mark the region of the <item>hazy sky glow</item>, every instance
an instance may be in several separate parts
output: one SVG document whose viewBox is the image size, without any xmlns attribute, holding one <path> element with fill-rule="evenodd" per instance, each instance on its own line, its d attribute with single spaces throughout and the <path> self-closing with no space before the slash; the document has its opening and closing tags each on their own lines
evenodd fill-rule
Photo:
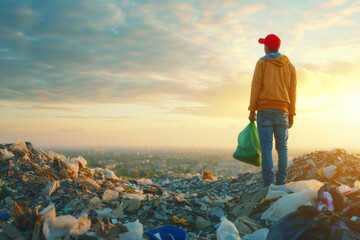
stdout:
<svg viewBox="0 0 360 240">
<path fill-rule="evenodd" d="M 38 145 L 178 146 L 235 147 L 237 134 L 247 125 L 249 97 L 252 74 L 256 61 L 264 55 L 263 46 L 257 43 L 257 39 L 271 33 L 277 34 L 282 40 L 281 52 L 287 55 L 296 67 L 298 76 L 297 114 L 294 125 L 290 132 L 290 148 L 324 149 L 340 147 L 350 150 L 359 150 L 357 141 L 360 128 L 360 1 L 335 0 L 331 1 L 300 1 L 204 0 L 174 1 L 154 0 L 150 1 L 72 0 L 55 1 L 41 0 L 1 0 L 0 8 L 0 143 L 14 142 L 18 137 Z"/>
</svg>

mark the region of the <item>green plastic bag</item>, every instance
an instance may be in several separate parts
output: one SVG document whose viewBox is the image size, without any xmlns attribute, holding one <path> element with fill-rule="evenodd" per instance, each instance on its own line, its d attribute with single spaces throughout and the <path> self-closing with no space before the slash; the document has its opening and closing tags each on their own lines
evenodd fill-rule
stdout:
<svg viewBox="0 0 360 240">
<path fill-rule="evenodd" d="M 238 145 L 236 150 L 233 154 L 233 158 L 242 162 L 253 165 L 259 167 L 261 164 L 261 151 L 259 138 L 257 128 L 254 122 L 250 122 L 247 126 L 238 136 Z"/>
</svg>

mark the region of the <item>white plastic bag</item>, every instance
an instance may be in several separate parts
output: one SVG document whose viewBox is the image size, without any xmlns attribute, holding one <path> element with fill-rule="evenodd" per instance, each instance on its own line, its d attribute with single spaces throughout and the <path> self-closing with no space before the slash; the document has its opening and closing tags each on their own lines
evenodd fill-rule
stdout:
<svg viewBox="0 0 360 240">
<path fill-rule="evenodd" d="M 69 165 L 67 165 L 69 169 L 72 173 L 77 175 L 77 174 L 79 170 L 79 166 L 77 162 L 68 161 L 67 164 Z"/>
<path fill-rule="evenodd" d="M 269 232 L 269 229 L 265 228 L 261 228 L 263 229 L 260 229 L 256 231 L 251 234 L 243 235 L 245 236 L 241 237 L 241 240 L 266 240 L 267 236 Z"/>
<path fill-rule="evenodd" d="M 18 139 L 15 144 L 11 145 L 12 148 L 19 151 L 27 153 L 28 151 L 27 146 L 26 148 L 26 144 L 22 139 Z"/>
<path fill-rule="evenodd" d="M 270 208 L 265 211 L 261 217 L 261 219 L 275 222 L 284 216 L 297 210 L 298 207 L 304 205 L 308 202 L 313 200 L 317 195 L 317 191 L 315 190 L 306 190 L 283 196 L 270 207 Z"/>
<path fill-rule="evenodd" d="M 70 232 L 71 235 L 81 235 L 86 233 L 89 229 L 91 225 L 91 221 L 88 219 L 88 215 L 87 213 L 83 213 L 77 220 L 77 223 L 72 229 Z"/>
<path fill-rule="evenodd" d="M 55 192 L 57 189 L 58 188 L 60 187 L 60 181 L 55 181 L 50 183 L 49 183 L 46 185 L 44 190 L 43 193 L 46 196 L 51 196 L 53 192 Z"/>
<path fill-rule="evenodd" d="M 284 185 L 288 187 L 289 187 L 291 191 L 295 192 L 307 190 L 314 190 L 318 191 L 324 184 L 324 183 L 319 181 L 315 179 L 311 179 L 307 180 L 303 180 L 295 182 L 291 182 Z"/>
<path fill-rule="evenodd" d="M 104 169 L 106 170 L 102 170 L 102 171 L 106 176 L 112 178 L 110 179 L 114 179 L 118 180 L 119 179 L 113 171 L 108 169 Z"/>
<path fill-rule="evenodd" d="M 76 162 L 78 163 L 80 167 L 85 168 L 87 164 L 87 161 L 81 156 L 76 157 L 78 158 L 71 158 L 70 162 L 71 161 Z"/>
<path fill-rule="evenodd" d="M 115 199 L 118 198 L 119 194 L 119 192 L 113 190 L 107 189 L 104 193 L 102 198 L 103 198 L 104 201 L 110 201 Z"/>
<path fill-rule="evenodd" d="M 352 192 L 352 188 L 344 184 L 342 184 L 338 187 L 340 191 L 343 195 L 346 195 Z"/>
<path fill-rule="evenodd" d="M 319 176 L 324 177 L 327 179 L 331 179 L 336 173 L 337 171 L 337 167 L 333 165 L 330 165 L 330 166 L 322 168 L 320 168 L 318 172 Z"/>
<path fill-rule="evenodd" d="M 286 195 L 291 192 L 291 189 L 288 187 L 284 185 L 277 185 L 271 184 L 268 189 L 268 192 L 265 198 L 268 199 L 272 199 L 280 197 Z"/>
<path fill-rule="evenodd" d="M 69 215 L 64 215 L 66 216 L 61 216 L 53 218 L 46 218 L 44 221 L 43 229 L 43 233 L 46 239 L 49 240 L 56 240 L 61 237 L 70 232 L 75 225 L 77 225 L 77 221 L 73 216 Z"/>
<path fill-rule="evenodd" d="M 55 157 L 63 161 L 66 161 L 66 157 L 63 155 L 50 151 L 49 150 L 49 154 L 48 154 L 51 159 L 54 160 Z"/>
<path fill-rule="evenodd" d="M 221 222 L 219 227 L 216 232 L 217 240 L 241 240 L 239 234 L 239 233 L 235 225 L 224 216 L 225 217 L 221 217 Z"/>
<path fill-rule="evenodd" d="M 70 215 L 65 215 L 63 216 L 46 218 L 44 221 L 43 229 L 43 233 L 46 239 L 49 240 L 56 240 L 69 233 L 69 234 L 74 235 L 80 235 L 85 233 L 89 230 L 91 223 L 92 222 L 88 219 L 88 215 L 85 213 L 77 219 L 74 217 Z"/>
<path fill-rule="evenodd" d="M 83 176 L 79 177 L 76 181 L 75 184 L 80 184 L 91 188 L 95 188 L 99 189 L 100 187 L 93 179 Z"/>
<path fill-rule="evenodd" d="M 153 184 L 152 180 L 150 179 L 141 178 L 137 180 L 138 183 L 144 185 Z"/>
<path fill-rule="evenodd" d="M 147 195 L 141 194 L 124 194 L 122 195 L 123 199 L 135 199 L 144 200 L 146 196 Z"/>
<path fill-rule="evenodd" d="M 126 228 L 127 226 L 128 232 L 124 233 L 121 233 L 118 235 L 120 239 L 127 240 L 142 240 L 143 232 L 143 225 L 139 222 L 138 218 L 136 221 L 127 223 L 125 224 Z"/>
<path fill-rule="evenodd" d="M 2 154 L 2 160 L 8 160 L 14 157 L 15 155 L 11 152 L 9 152 L 6 148 L 1 150 L 0 151 Z"/>
</svg>

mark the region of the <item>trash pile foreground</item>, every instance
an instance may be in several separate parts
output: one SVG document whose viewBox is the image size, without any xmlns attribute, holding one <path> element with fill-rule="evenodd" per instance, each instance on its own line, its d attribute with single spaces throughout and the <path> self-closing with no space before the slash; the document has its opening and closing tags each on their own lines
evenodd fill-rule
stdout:
<svg viewBox="0 0 360 240">
<path fill-rule="evenodd" d="M 256 239 L 260 240 L 291 239 L 307 239 L 309 233 L 330 239 L 329 233 L 333 225 L 329 224 L 320 228 L 317 224 L 325 221 L 333 223 L 340 220 L 344 222 L 340 228 L 349 239 L 356 239 L 360 234 L 355 230 L 360 228 L 360 184 L 359 180 L 360 156 L 341 149 L 314 152 L 295 158 L 289 172 L 289 183 L 283 186 L 262 187 L 261 173 L 244 173 L 235 178 L 224 178 L 205 171 L 201 174 L 177 174 L 170 172 L 161 176 L 155 176 L 150 179 L 124 180 L 109 169 L 89 169 L 84 157 L 71 158 L 52 152 L 46 153 L 41 150 L 37 150 L 30 144 L 20 140 L 13 144 L 0 145 L 0 239 L 45 239 L 49 240 L 62 239 L 222 239 Z"/>
</svg>

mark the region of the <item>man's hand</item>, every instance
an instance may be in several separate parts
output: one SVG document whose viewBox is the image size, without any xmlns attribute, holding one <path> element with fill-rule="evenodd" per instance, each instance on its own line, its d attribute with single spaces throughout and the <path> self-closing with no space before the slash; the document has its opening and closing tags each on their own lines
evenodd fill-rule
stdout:
<svg viewBox="0 0 360 240">
<path fill-rule="evenodd" d="M 293 124 L 294 118 L 293 120 L 294 115 L 289 115 L 289 127 L 290 129 L 293 125 Z"/>
<path fill-rule="evenodd" d="M 256 115 L 255 111 L 251 111 L 249 115 L 249 119 L 252 123 L 253 122 L 256 120 Z"/>
</svg>

